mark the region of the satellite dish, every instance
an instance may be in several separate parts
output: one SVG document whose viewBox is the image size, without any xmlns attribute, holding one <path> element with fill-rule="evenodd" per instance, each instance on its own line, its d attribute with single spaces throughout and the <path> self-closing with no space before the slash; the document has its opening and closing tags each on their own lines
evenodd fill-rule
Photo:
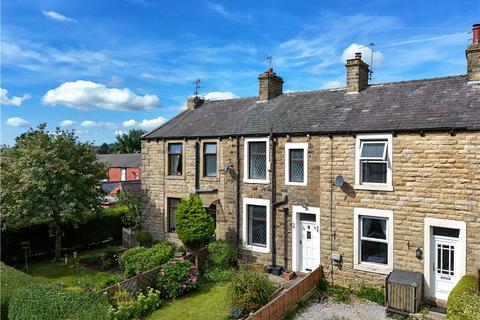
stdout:
<svg viewBox="0 0 480 320">
<path fill-rule="evenodd" d="M 341 188 L 341 186 L 342 188 L 344 184 L 344 180 L 343 176 L 339 175 L 341 176 L 337 176 L 335 179 L 335 185 Z"/>
</svg>

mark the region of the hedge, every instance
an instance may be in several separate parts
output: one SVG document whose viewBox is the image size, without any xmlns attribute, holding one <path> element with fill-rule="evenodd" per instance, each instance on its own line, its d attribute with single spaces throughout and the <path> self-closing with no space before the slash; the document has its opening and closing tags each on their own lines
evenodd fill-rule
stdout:
<svg viewBox="0 0 480 320">
<path fill-rule="evenodd" d="M 477 288 L 477 279 L 475 276 L 469 275 L 464 275 L 458 282 L 452 290 L 449 295 L 448 300 L 448 305 L 454 304 L 456 300 L 465 292 L 474 292 Z"/>
<path fill-rule="evenodd" d="M 37 280 L 35 280 L 30 276 L 13 268 L 6 265 L 2 262 L 0 262 L 0 281 L 1 285 L 0 304 L 1 313 L 0 316 L 1 319 L 7 319 L 8 311 L 8 304 L 10 299 L 17 289 L 30 285 Z"/>
<path fill-rule="evenodd" d="M 10 300 L 8 310 L 10 320 L 22 320 L 26 319 L 45 320 L 67 319 L 74 320 L 85 320 L 90 319 L 107 320 L 108 316 L 109 304 L 107 298 L 97 293 L 91 293 L 89 294 L 69 291 L 56 286 L 41 283 L 37 283 L 19 289 L 15 292 Z"/>
<path fill-rule="evenodd" d="M 126 277 L 131 277 L 140 272 L 148 271 L 149 270 L 162 265 L 173 257 L 173 248 L 171 244 L 167 243 L 159 243 L 149 248 L 141 247 L 137 247 L 126 250 L 119 259 L 119 263 L 123 272 Z"/>
<path fill-rule="evenodd" d="M 480 294 L 477 293 L 477 289 L 478 281 L 476 277 L 469 275 L 464 275 L 450 293 L 448 300 L 447 317 L 448 320 L 473 320 L 480 319 Z"/>
</svg>

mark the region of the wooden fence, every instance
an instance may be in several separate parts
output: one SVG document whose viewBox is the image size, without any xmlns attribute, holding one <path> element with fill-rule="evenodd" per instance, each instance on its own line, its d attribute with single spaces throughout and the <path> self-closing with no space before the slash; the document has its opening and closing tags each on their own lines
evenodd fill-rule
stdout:
<svg viewBox="0 0 480 320">
<path fill-rule="evenodd" d="M 163 267 L 159 266 L 150 270 L 140 273 L 135 276 L 108 287 L 100 291 L 103 294 L 111 297 L 117 292 L 119 288 L 122 288 L 129 292 L 132 296 L 136 296 L 140 292 L 144 291 L 148 288 L 155 287 L 156 277 Z M 198 258 L 200 267 L 203 264 L 207 257 L 207 246 L 198 251 Z M 188 254 L 180 258 L 187 260 L 194 264 L 195 258 L 192 253 L 186 253 Z"/>
<path fill-rule="evenodd" d="M 320 266 L 292 287 L 282 293 L 269 303 L 247 318 L 249 320 L 274 320 L 281 319 L 287 311 L 295 306 L 300 299 L 304 297 L 313 289 L 314 289 L 323 275 L 323 268 Z"/>
</svg>

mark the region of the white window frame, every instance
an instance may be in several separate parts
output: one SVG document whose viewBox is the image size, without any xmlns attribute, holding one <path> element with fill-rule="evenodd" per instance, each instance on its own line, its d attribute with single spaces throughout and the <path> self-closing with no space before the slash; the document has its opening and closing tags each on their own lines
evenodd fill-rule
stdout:
<svg viewBox="0 0 480 320">
<path fill-rule="evenodd" d="M 392 134 L 364 134 L 356 136 L 355 151 L 355 184 L 354 188 L 358 190 L 390 191 L 393 191 L 392 176 L 392 159 L 393 154 L 392 141 Z M 385 157 L 387 162 L 386 183 L 362 183 L 361 180 L 361 149 L 364 142 L 368 143 L 379 142 L 386 142 L 387 144 Z"/>
<path fill-rule="evenodd" d="M 270 142 L 268 137 L 264 138 L 245 138 L 244 143 L 244 173 L 243 182 L 247 183 L 268 184 L 270 181 L 269 175 L 270 167 Z M 249 176 L 249 142 L 266 142 L 266 179 L 250 179 Z"/>
<path fill-rule="evenodd" d="M 308 176 L 307 178 L 308 168 L 308 143 L 286 143 L 285 146 L 285 184 L 288 185 L 303 186 L 307 186 L 308 182 Z M 304 164 L 303 173 L 303 182 L 296 182 L 290 181 L 290 149 L 303 149 L 303 166 Z"/>
<path fill-rule="evenodd" d="M 393 225 L 393 211 L 389 210 L 383 210 L 364 208 L 354 208 L 354 269 L 357 270 L 365 271 L 374 273 L 387 274 L 393 270 L 393 248 L 394 230 Z M 387 225 L 388 260 L 388 264 L 385 265 L 361 261 L 361 233 L 360 226 L 361 228 L 360 217 L 367 217 L 387 219 L 386 227 Z M 376 241 L 380 239 L 375 239 Z"/>
<path fill-rule="evenodd" d="M 253 198 L 243 198 L 243 240 L 245 249 L 250 251 L 262 253 L 270 253 L 271 238 L 270 240 L 271 232 L 271 216 L 270 207 L 271 205 L 270 200 L 261 199 Z M 248 242 L 248 205 L 265 206 L 266 208 L 266 247 L 261 246 L 249 245 Z"/>
<path fill-rule="evenodd" d="M 127 174 L 127 170 L 128 169 L 124 168 L 119 169 L 121 170 L 120 173 L 120 181 L 126 181 Z"/>
</svg>

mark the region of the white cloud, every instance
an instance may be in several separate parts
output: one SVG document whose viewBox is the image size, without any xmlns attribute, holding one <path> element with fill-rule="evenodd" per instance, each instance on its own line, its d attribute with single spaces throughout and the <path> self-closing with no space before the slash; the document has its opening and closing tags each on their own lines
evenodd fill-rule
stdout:
<svg viewBox="0 0 480 320">
<path fill-rule="evenodd" d="M 72 126 L 73 125 L 77 123 L 71 120 L 65 120 L 61 122 L 60 125 L 62 127 Z"/>
<path fill-rule="evenodd" d="M 26 100 L 31 98 L 32 97 L 28 94 L 24 94 L 24 95 L 20 97 L 18 96 L 14 96 L 11 98 L 8 97 L 8 90 L 6 89 L 0 88 L 0 103 L 4 105 L 19 106 Z"/>
<path fill-rule="evenodd" d="M 124 128 L 134 128 L 151 129 L 159 126 L 165 122 L 166 120 L 164 117 L 160 116 L 159 117 L 151 119 L 144 119 L 140 122 L 137 121 L 133 119 L 128 120 L 123 122 L 122 124 Z"/>
<path fill-rule="evenodd" d="M 219 14 L 228 19 L 239 22 L 245 21 L 249 21 L 253 18 L 249 15 L 243 14 L 227 11 L 223 5 L 208 1 L 204 1 L 209 9 Z"/>
<path fill-rule="evenodd" d="M 54 20 L 60 21 L 77 22 L 77 20 L 67 17 L 57 12 L 53 11 L 47 11 L 43 10 L 42 12 L 45 16 Z"/>
<path fill-rule="evenodd" d="M 325 89 L 338 88 L 342 87 L 341 83 L 339 81 L 333 80 L 335 81 L 328 81 L 321 86 L 321 89 Z"/>
<path fill-rule="evenodd" d="M 27 127 L 31 125 L 31 122 L 19 117 L 14 117 L 7 119 L 6 124 L 13 127 Z"/>
<path fill-rule="evenodd" d="M 116 86 L 124 82 L 123 78 L 119 76 L 115 75 L 113 75 L 112 77 L 111 75 L 110 81 L 110 85 L 115 86 Z"/>
<path fill-rule="evenodd" d="M 220 100 L 225 100 L 239 98 L 235 93 L 226 91 L 228 92 L 210 92 L 204 95 L 204 98 L 207 100 L 213 101 Z"/>
<path fill-rule="evenodd" d="M 155 95 L 150 95 L 138 96 L 127 88 L 120 89 L 116 88 L 109 88 L 102 84 L 89 81 L 78 80 L 74 82 L 66 82 L 54 89 L 50 90 L 43 96 L 42 101 L 45 105 L 64 105 L 71 108 L 86 110 L 95 107 L 110 110 L 133 111 L 148 110 L 159 105 L 159 98 Z"/>
<path fill-rule="evenodd" d="M 120 130 L 115 130 L 115 136 L 117 136 L 122 135 L 128 133 L 126 131 Z"/>
<path fill-rule="evenodd" d="M 355 43 L 351 43 L 343 52 L 341 58 L 342 62 L 344 62 L 348 59 L 354 58 L 356 52 L 360 52 L 362 55 L 362 59 L 366 64 L 371 64 L 371 58 L 372 52 L 370 48 L 364 45 L 359 44 Z M 378 66 L 382 64 L 383 54 L 379 51 L 373 51 L 373 65 Z"/>
<path fill-rule="evenodd" d="M 117 129 L 118 127 L 118 125 L 114 123 L 110 122 L 102 122 L 104 121 L 97 122 L 89 120 L 87 120 L 80 123 L 80 127 L 81 126 L 85 128 L 92 128 L 96 127 L 98 128 Z"/>
</svg>

